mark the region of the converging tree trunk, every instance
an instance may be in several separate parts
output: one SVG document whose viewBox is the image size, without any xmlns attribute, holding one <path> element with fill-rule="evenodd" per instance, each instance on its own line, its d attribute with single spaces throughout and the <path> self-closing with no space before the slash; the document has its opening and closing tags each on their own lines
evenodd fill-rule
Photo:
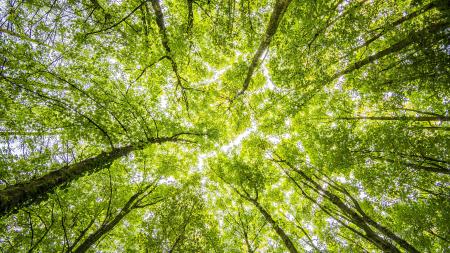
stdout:
<svg viewBox="0 0 450 253">
<path fill-rule="evenodd" d="M 284 163 L 293 171 L 300 175 L 306 187 L 308 187 L 328 200 L 337 207 L 347 216 L 353 224 L 362 229 L 365 233 L 365 238 L 367 239 L 380 249 L 386 252 L 401 252 L 397 247 L 387 240 L 385 238 L 388 238 L 396 243 L 409 252 L 418 253 L 419 251 L 414 247 L 403 239 L 398 236 L 387 228 L 376 222 L 364 212 L 357 201 L 346 191 L 342 189 L 339 190 L 349 196 L 352 201 L 354 208 L 344 202 L 339 196 L 324 188 L 320 184 L 300 170 L 296 168 L 288 162 L 284 160 L 277 160 L 277 162 Z M 302 188 L 294 178 L 290 175 L 288 171 L 283 168 L 283 170 L 290 180 L 303 192 Z M 384 238 L 377 234 L 371 227 L 371 226 L 383 234 Z M 332 185 L 332 187 L 339 188 Z"/>
<path fill-rule="evenodd" d="M 260 204 L 257 200 L 253 199 L 248 199 L 260 212 L 264 217 L 268 223 L 270 223 L 272 227 L 275 231 L 280 237 L 289 251 L 289 252 L 293 253 L 297 253 L 298 252 L 296 248 L 292 242 L 289 237 L 285 232 L 277 223 L 272 217 Z"/>
<path fill-rule="evenodd" d="M 339 117 L 335 119 L 340 120 L 370 120 L 391 121 L 426 121 L 424 122 L 431 121 L 450 121 L 450 118 L 446 117 L 434 116 L 421 116 L 417 117 L 411 116 L 360 116 L 356 117 Z"/>
<path fill-rule="evenodd" d="M 352 50 L 357 50 L 361 48 L 369 46 L 371 43 L 375 41 L 389 31 L 402 24 L 403 23 L 416 17 L 423 13 L 424 13 L 443 4 L 445 4 L 443 0 L 439 0 L 430 3 L 415 11 L 403 16 L 390 24 L 384 27 L 377 28 L 377 30 L 382 28 L 382 32 L 380 32 L 375 35 L 363 43 L 363 44 L 356 47 Z"/>
<path fill-rule="evenodd" d="M 96 156 L 71 165 L 67 165 L 57 170 L 51 172 L 41 177 L 29 180 L 29 181 L 9 186 L 4 189 L 0 190 L 0 216 L 7 215 L 13 211 L 32 204 L 36 204 L 46 199 L 48 195 L 52 193 L 59 187 L 67 184 L 86 174 L 94 173 L 111 165 L 112 162 L 121 157 L 127 156 L 130 152 L 143 149 L 149 145 L 154 144 L 168 142 L 175 142 L 181 140 L 177 138 L 180 134 L 178 134 L 171 137 L 152 138 L 137 145 L 130 145 L 119 148 L 116 148 L 109 152 L 104 152 Z"/>
<path fill-rule="evenodd" d="M 424 171 L 435 173 L 444 174 L 450 175 L 450 167 L 445 167 L 438 164 L 431 163 L 425 164 L 422 162 L 415 163 L 403 161 L 400 160 L 396 161 L 396 160 L 378 156 L 379 157 L 373 156 L 370 157 L 374 159 L 386 161 L 392 163 L 399 163 L 407 167 L 409 167 L 415 170 L 419 170 Z"/>
<path fill-rule="evenodd" d="M 343 75 L 349 74 L 355 70 L 362 68 L 362 67 L 386 56 L 399 51 L 417 42 L 419 42 L 425 38 L 431 35 L 447 28 L 449 23 L 446 22 L 439 23 L 433 24 L 421 30 L 416 32 L 412 32 L 404 39 L 379 52 L 364 59 L 356 62 L 352 64 L 345 69 L 335 74 L 331 79 L 331 81 Z"/>
<path fill-rule="evenodd" d="M 256 194 L 256 197 L 251 197 L 249 193 L 245 191 L 242 193 L 237 189 L 232 186 L 233 189 L 239 196 L 253 204 L 263 216 L 267 222 L 271 224 L 272 227 L 278 235 L 282 240 L 287 249 L 292 253 L 298 253 L 298 251 L 295 246 L 286 233 L 278 224 L 272 217 L 268 211 L 264 209 L 258 201 L 258 194 Z"/>
<path fill-rule="evenodd" d="M 274 8 L 271 14 L 270 19 L 268 24 L 264 35 L 248 69 L 248 71 L 241 90 L 234 96 L 233 100 L 244 93 L 248 88 L 253 75 L 258 65 L 263 54 L 269 46 L 273 37 L 275 34 L 282 18 L 287 9 L 288 5 L 290 4 L 291 0 L 277 0 L 275 4 Z"/>
<path fill-rule="evenodd" d="M 186 92 L 187 87 L 183 85 L 182 80 L 177 63 L 172 56 L 173 53 L 169 45 L 169 41 L 167 31 L 165 24 L 164 17 L 161 6 L 158 0 L 151 0 L 152 6 L 155 13 L 155 17 L 157 25 L 158 26 L 162 44 L 164 48 L 167 55 L 164 57 L 169 60 L 170 60 L 172 68 L 177 80 L 177 87 L 180 87 L 182 95 L 186 108 L 189 109 L 189 105 Z"/>
<path fill-rule="evenodd" d="M 420 154 L 421 155 L 410 154 L 398 152 L 388 152 L 381 150 L 374 151 L 364 150 L 356 150 L 350 152 L 357 153 L 362 153 L 366 157 L 375 160 L 386 162 L 393 164 L 400 164 L 415 170 L 427 171 L 428 172 L 444 174 L 450 174 L 450 162 L 444 160 L 427 156 Z"/>
<path fill-rule="evenodd" d="M 133 210 L 139 208 L 150 206 L 156 204 L 161 200 L 157 200 L 146 204 L 142 204 L 143 199 L 153 192 L 157 186 L 149 183 L 143 190 L 139 191 L 131 197 L 116 216 L 111 220 L 103 224 L 95 231 L 90 234 L 73 252 L 76 253 L 81 253 L 85 252 L 101 239 L 105 235 L 115 228 L 116 225 L 128 214 Z M 70 248 L 67 252 L 71 252 Z"/>
</svg>

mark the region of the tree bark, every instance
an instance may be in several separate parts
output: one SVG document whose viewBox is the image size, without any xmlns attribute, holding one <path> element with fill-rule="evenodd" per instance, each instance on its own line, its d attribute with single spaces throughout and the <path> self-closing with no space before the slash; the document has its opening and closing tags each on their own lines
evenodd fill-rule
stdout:
<svg viewBox="0 0 450 253">
<path fill-rule="evenodd" d="M 277 0 L 274 7 L 273 11 L 272 11 L 266 31 L 249 67 L 248 71 L 241 90 L 234 96 L 233 100 L 244 93 L 248 89 L 252 76 L 256 69 L 262 55 L 267 48 L 270 44 L 272 39 L 276 32 L 280 22 L 287 8 L 291 1 L 292 0 Z"/>
<path fill-rule="evenodd" d="M 392 244 L 381 237 L 374 231 L 368 226 L 362 217 L 348 206 L 337 196 L 325 190 L 313 180 L 301 171 L 294 169 L 294 171 L 300 174 L 305 179 L 315 187 L 315 191 L 321 194 L 335 205 L 344 213 L 349 216 L 352 223 L 361 229 L 366 233 L 364 234 L 358 234 L 362 236 L 372 243 L 377 247 L 385 252 L 400 253 L 400 251 Z M 285 172 L 298 188 L 303 192 L 299 184 L 286 172 Z M 312 201 L 315 201 L 310 197 L 306 197 Z"/>
<path fill-rule="evenodd" d="M 156 21 L 159 31 L 161 38 L 161 42 L 165 50 L 167 55 L 164 57 L 171 62 L 172 69 L 176 77 L 177 81 L 177 87 L 181 87 L 181 93 L 187 110 L 189 110 L 189 105 L 186 90 L 189 87 L 184 86 L 182 82 L 182 78 L 179 72 L 178 66 L 176 62 L 172 56 L 173 54 L 169 45 L 169 41 L 166 28 L 164 22 L 164 16 L 160 4 L 159 0 L 151 0 L 152 6 L 156 16 Z"/>
<path fill-rule="evenodd" d="M 372 226 L 382 233 L 387 237 L 394 241 L 403 248 L 409 252 L 415 253 L 419 253 L 420 252 L 416 249 L 406 241 L 398 236 L 387 228 L 378 223 L 373 220 L 368 216 L 365 214 L 362 216 L 366 223 Z"/>
<path fill-rule="evenodd" d="M 424 170 L 424 171 L 436 173 L 450 175 L 450 168 L 447 168 L 440 166 L 435 165 L 435 167 L 431 166 L 427 166 L 405 162 L 401 162 L 403 165 L 408 166 L 416 170 Z"/>
<path fill-rule="evenodd" d="M 440 23 L 433 24 L 419 31 L 410 33 L 406 38 L 377 53 L 366 58 L 360 61 L 354 63 L 345 69 L 336 73 L 331 79 L 331 81 L 343 75 L 348 74 L 355 70 L 359 69 L 366 65 L 371 63 L 388 55 L 399 51 L 415 43 L 432 34 L 444 29 L 448 27 L 449 22 L 444 22 Z"/>
<path fill-rule="evenodd" d="M 285 232 L 277 223 L 267 211 L 262 207 L 258 201 L 258 191 L 256 191 L 256 197 L 252 198 L 248 192 L 244 190 L 245 195 L 242 193 L 232 185 L 233 184 L 228 183 L 231 187 L 239 196 L 253 204 L 263 216 L 267 222 L 271 224 L 272 227 L 278 235 L 279 235 L 286 247 L 289 251 L 291 253 L 298 253 L 298 251 L 292 242 L 289 237 Z"/>
<path fill-rule="evenodd" d="M 19 183 L 10 186 L 0 191 L 0 216 L 5 215 L 14 210 L 34 203 L 38 203 L 43 200 L 58 187 L 74 180 L 86 173 L 90 173 L 95 172 L 109 166 L 112 162 L 118 158 L 126 155 L 135 149 L 132 145 L 111 150 L 113 151 L 106 153 L 102 153 L 94 157 L 86 159 L 80 162 L 70 165 L 65 166 L 57 170 L 51 172 L 41 177 L 23 183 Z"/>
<path fill-rule="evenodd" d="M 190 36 L 192 27 L 193 27 L 194 20 L 194 16 L 193 7 L 194 0 L 187 0 L 188 10 L 187 25 L 186 29 L 186 33 L 189 37 Z"/>
<path fill-rule="evenodd" d="M 260 204 L 257 200 L 249 198 L 246 199 L 251 202 L 260 212 L 263 215 L 267 222 L 269 222 L 273 228 L 283 241 L 289 252 L 294 253 L 298 253 L 298 251 L 288 236 L 285 232 L 277 223 L 272 217 Z"/>
<path fill-rule="evenodd" d="M 359 212 L 359 214 L 353 210 L 342 201 L 338 196 L 327 190 L 323 188 L 316 182 L 311 178 L 301 171 L 297 169 L 293 170 L 315 186 L 319 191 L 324 193 L 325 197 L 327 198 L 335 205 L 345 213 L 349 215 L 352 219 L 356 225 L 363 229 L 370 238 L 375 240 L 381 247 L 382 250 L 389 252 L 400 252 L 395 246 L 382 238 L 375 233 L 369 227 L 369 225 L 373 226 L 388 238 L 396 242 L 403 248 L 411 252 L 417 253 L 420 252 L 411 245 L 388 229 L 382 226 L 373 220 L 367 215 L 363 212 Z"/>
<path fill-rule="evenodd" d="M 421 14 L 438 6 L 444 1 L 441 0 L 437 0 L 439 1 L 432 2 L 413 12 L 412 12 L 405 16 L 403 16 L 387 26 L 387 27 L 383 28 L 383 31 L 378 33 L 368 40 L 363 44 L 352 49 L 353 51 L 365 47 L 369 46 L 370 44 L 382 36 L 386 32 L 399 25 L 420 15 Z M 375 29 L 379 31 L 380 28 Z"/>
<path fill-rule="evenodd" d="M 348 215 L 353 223 L 362 229 L 363 229 L 367 236 L 377 247 L 386 252 L 401 252 L 393 244 L 376 234 L 369 226 L 372 226 L 382 233 L 386 237 L 399 244 L 403 248 L 409 252 L 417 253 L 420 252 L 410 244 L 385 227 L 376 222 L 367 215 L 360 207 L 356 200 L 347 193 L 349 192 L 343 191 L 350 196 L 355 205 L 356 211 L 342 201 L 340 197 L 320 186 L 317 182 L 300 170 L 296 168 L 286 161 L 281 161 L 303 178 L 308 183 L 307 185 L 315 191 L 326 198 L 336 206 L 344 213 Z M 300 188 L 297 182 L 285 171 L 289 178 Z"/>
<path fill-rule="evenodd" d="M 97 230 L 93 233 L 89 235 L 87 239 L 78 247 L 72 252 L 76 253 L 80 253 L 85 252 L 94 244 L 104 235 L 105 235 L 113 229 L 131 210 L 132 209 L 126 209 L 128 210 L 123 210 L 110 222 L 104 225 L 103 225 Z"/>
<path fill-rule="evenodd" d="M 339 117 L 335 119 L 340 120 L 374 120 L 395 121 L 450 121 L 450 117 L 430 116 L 421 116 L 417 117 L 411 116 L 399 116 L 395 117 L 391 116 L 358 116 L 356 117 Z"/>
<path fill-rule="evenodd" d="M 133 210 L 140 207 L 139 204 L 142 200 L 144 198 L 153 191 L 156 187 L 152 187 L 154 184 L 150 184 L 145 187 L 145 189 L 138 192 L 131 197 L 123 207 L 119 213 L 110 221 L 101 225 L 98 229 L 89 235 L 73 252 L 76 253 L 81 253 L 85 252 L 97 242 L 102 237 L 108 233 L 129 213 Z M 151 187 L 150 191 L 146 191 Z M 156 204 L 157 202 L 151 203 Z"/>
<path fill-rule="evenodd" d="M 168 43 L 169 42 L 168 40 L 167 31 L 164 22 L 164 18 L 161 7 L 159 1 L 160 0 L 152 0 L 151 2 L 156 16 L 156 20 L 159 30 L 161 36 L 161 40 L 164 48 L 167 53 L 170 54 L 171 50 Z"/>
<path fill-rule="evenodd" d="M 152 138 L 145 142 L 138 145 L 130 145 L 119 148 L 116 148 L 111 151 L 106 153 L 104 152 L 96 156 L 71 165 L 67 165 L 57 170 L 51 172 L 41 177 L 29 180 L 29 181 L 9 186 L 4 189 L 0 190 L 0 217 L 8 214 L 23 207 L 42 202 L 44 200 L 59 187 L 67 184 L 86 174 L 94 173 L 107 167 L 114 161 L 119 158 L 127 155 L 134 150 L 141 150 L 150 144 L 168 142 L 176 142 L 179 134 L 170 137 Z"/>
</svg>

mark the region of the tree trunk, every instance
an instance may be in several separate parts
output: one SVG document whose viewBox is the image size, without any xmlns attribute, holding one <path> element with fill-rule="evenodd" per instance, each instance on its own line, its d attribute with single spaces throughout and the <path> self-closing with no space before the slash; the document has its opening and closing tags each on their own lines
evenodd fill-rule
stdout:
<svg viewBox="0 0 450 253">
<path fill-rule="evenodd" d="M 374 227 L 379 231 L 389 238 L 394 241 L 408 252 L 414 253 L 418 253 L 420 252 L 403 239 L 398 236 L 391 231 L 387 228 L 378 223 L 373 220 L 368 216 L 364 214 L 363 218 L 366 222 L 367 223 Z"/>
<path fill-rule="evenodd" d="M 288 236 L 284 231 L 276 222 L 266 210 L 261 206 L 257 200 L 249 198 L 247 198 L 260 212 L 263 215 L 267 222 L 269 222 L 280 237 L 283 241 L 289 252 L 294 253 L 298 253 L 298 251 Z"/>
<path fill-rule="evenodd" d="M 388 252 L 400 252 L 395 246 L 379 236 L 370 229 L 369 225 L 373 226 L 385 236 L 399 244 L 403 248 L 410 252 L 416 253 L 420 252 L 407 242 L 398 236 L 387 228 L 381 225 L 373 220 L 361 210 L 359 214 L 350 207 L 345 204 L 338 196 L 327 190 L 321 187 L 318 183 L 301 171 L 289 165 L 293 170 L 303 178 L 310 183 L 320 192 L 335 205 L 345 213 L 349 215 L 354 223 L 356 225 L 363 229 L 370 238 L 374 239 L 382 247 L 381 249 Z M 357 203 L 357 208 L 359 208 L 359 204 Z M 353 197 L 352 200 L 357 201 Z"/>
<path fill-rule="evenodd" d="M 421 116 L 417 117 L 411 116 L 400 116 L 396 117 L 390 116 L 359 116 L 357 117 L 339 117 L 335 119 L 340 120 L 374 120 L 395 121 L 426 121 L 424 122 L 431 121 L 450 121 L 450 118 L 446 117 L 434 116 Z"/>
<path fill-rule="evenodd" d="M 441 174 L 445 174 L 450 175 L 450 168 L 447 168 L 440 166 L 437 167 L 435 164 L 435 167 L 429 166 L 425 166 L 423 165 L 406 162 L 401 162 L 401 164 L 412 168 L 416 170 L 423 170 L 429 172 L 437 173 Z M 391 162 L 395 162 L 394 160 L 386 159 L 387 160 Z"/>
<path fill-rule="evenodd" d="M 420 9 L 410 13 L 409 14 L 398 19 L 394 22 L 390 24 L 383 28 L 382 27 L 383 31 L 377 34 L 368 40 L 363 44 L 352 49 L 354 51 L 359 49 L 365 47 L 369 46 L 370 44 L 382 36 L 388 31 L 403 23 L 416 17 L 423 13 L 436 7 L 440 5 L 443 1 L 439 0 L 438 1 L 432 2 L 427 5 L 426 5 Z M 380 28 L 375 29 L 378 30 L 382 28 Z"/>
<path fill-rule="evenodd" d="M 280 22 L 287 8 L 291 1 L 292 0 L 277 0 L 275 4 L 274 8 L 271 14 L 270 19 L 266 31 L 249 67 L 246 77 L 244 81 L 242 89 L 236 94 L 233 100 L 237 97 L 241 95 L 247 90 L 254 72 L 258 66 L 260 58 L 264 52 L 269 46 L 272 39 L 276 32 Z"/>
<path fill-rule="evenodd" d="M 177 81 L 177 87 L 181 87 L 181 93 L 187 110 L 189 110 L 189 105 L 187 96 L 186 91 L 189 87 L 184 86 L 182 82 L 182 78 L 179 72 L 178 66 L 175 60 L 172 56 L 172 52 L 169 45 L 169 41 L 166 26 L 165 28 L 164 16 L 160 5 L 159 0 L 151 0 L 152 6 L 155 13 L 156 22 L 158 27 L 161 38 L 161 42 L 165 50 L 167 55 L 164 57 L 171 62 L 172 69 L 176 77 Z"/>
<path fill-rule="evenodd" d="M 340 209 L 343 213 L 347 214 L 352 223 L 361 229 L 366 233 L 356 233 L 362 236 L 377 247 L 385 252 L 400 253 L 400 251 L 392 244 L 381 237 L 371 229 L 361 216 L 356 212 L 349 207 L 337 196 L 325 190 L 313 180 L 301 171 L 296 169 L 293 170 L 301 175 L 305 179 L 315 187 L 314 190 L 329 200 Z M 303 190 L 294 178 L 293 178 L 285 171 L 286 174 L 303 193 Z M 307 198 L 314 202 L 312 198 L 307 196 Z M 319 203 L 315 202 L 317 204 L 320 206 Z"/>
<path fill-rule="evenodd" d="M 397 163 L 397 162 L 403 165 L 411 168 L 415 170 L 419 170 L 436 173 L 450 175 L 450 168 L 441 166 L 436 164 L 425 164 L 430 166 L 428 166 L 402 161 L 397 161 L 393 159 L 385 158 L 381 156 L 377 157 L 373 156 L 369 156 L 372 158 L 377 160 L 381 160 L 386 161 L 392 163 Z"/>
<path fill-rule="evenodd" d="M 171 54 L 171 50 L 168 43 L 169 42 L 167 34 L 167 31 L 164 22 L 164 18 L 162 10 L 160 5 L 159 0 L 153 0 L 151 1 L 155 14 L 157 23 L 161 37 L 161 41 L 164 48 L 167 54 Z"/>
<path fill-rule="evenodd" d="M 130 198 L 117 215 L 113 219 L 108 222 L 103 224 L 95 231 L 88 236 L 73 252 L 76 253 L 81 253 L 85 252 L 93 245 L 101 239 L 105 235 L 111 231 L 125 216 L 133 210 L 137 208 L 143 207 L 145 206 L 139 206 L 140 202 L 147 196 L 152 192 L 153 192 L 156 187 L 157 186 L 153 184 L 149 184 L 142 190 L 136 193 L 132 196 Z M 158 201 L 145 205 L 146 206 L 152 205 L 157 203 Z"/>
<path fill-rule="evenodd" d="M 19 183 L 10 186 L 0 191 L 0 216 L 5 215 L 14 210 L 34 203 L 38 203 L 43 200 L 59 186 L 69 183 L 86 173 L 92 173 L 102 169 L 110 165 L 115 160 L 118 158 L 126 155 L 135 149 L 132 145 L 115 149 L 107 153 L 102 153 L 94 157 L 86 159 L 80 162 L 70 165 L 65 166 L 57 170 L 51 172 L 41 177 L 23 183 Z"/>
<path fill-rule="evenodd" d="M 371 63 L 388 55 L 399 51 L 409 46 L 414 43 L 419 41 L 431 34 L 435 33 L 448 27 L 448 22 L 433 24 L 419 31 L 410 33 L 406 38 L 383 50 L 360 61 L 354 63 L 345 69 L 335 74 L 331 79 L 331 81 L 341 76 L 349 73 L 353 71 L 361 68 L 366 65 Z"/>
<path fill-rule="evenodd" d="M 23 207 L 38 203 L 46 199 L 48 195 L 54 192 L 59 187 L 67 184 L 86 174 L 94 173 L 107 167 L 114 161 L 119 158 L 127 155 L 134 150 L 140 150 L 149 145 L 155 143 L 160 143 L 179 140 L 175 137 L 181 134 L 178 134 L 170 137 L 153 138 L 144 143 L 137 145 L 130 145 L 120 148 L 116 148 L 111 151 L 106 153 L 104 152 L 96 156 L 71 165 L 67 165 L 57 170 L 51 172 L 41 177 L 33 179 L 23 183 L 19 183 L 9 186 L 4 189 L 0 190 L 0 217 L 8 214 Z"/>
<path fill-rule="evenodd" d="M 307 182 L 307 186 L 327 199 L 340 209 L 343 213 L 347 214 L 353 224 L 357 225 L 359 228 L 363 229 L 366 234 L 367 238 L 383 251 L 388 252 L 401 252 L 393 244 L 376 234 L 370 227 L 371 226 L 375 227 L 379 231 L 386 237 L 397 243 L 409 252 L 417 253 L 420 252 L 407 242 L 385 227 L 375 222 L 362 210 L 357 202 L 347 191 L 342 191 L 345 193 L 351 198 L 355 205 L 356 211 L 342 201 L 340 197 L 325 189 L 309 176 L 286 161 L 277 161 L 284 163 L 299 175 Z M 285 174 L 303 191 L 300 186 L 292 176 L 285 170 Z"/>
<path fill-rule="evenodd" d="M 103 225 L 97 230 L 88 236 L 88 238 L 78 247 L 72 252 L 77 253 L 81 253 L 85 252 L 93 245 L 104 235 L 105 235 L 111 231 L 131 210 L 132 209 L 126 209 L 128 210 L 123 210 L 110 222 L 104 225 Z"/>
</svg>

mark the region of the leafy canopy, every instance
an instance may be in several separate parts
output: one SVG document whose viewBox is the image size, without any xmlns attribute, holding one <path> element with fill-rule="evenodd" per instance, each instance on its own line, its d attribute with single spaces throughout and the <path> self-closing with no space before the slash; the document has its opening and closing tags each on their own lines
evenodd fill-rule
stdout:
<svg viewBox="0 0 450 253">
<path fill-rule="evenodd" d="M 5 252 L 187 252 L 373 252 L 392 247 L 398 251 L 445 252 L 450 246 L 450 168 L 449 103 L 450 99 L 449 4 L 441 0 L 370 1 L 286 0 L 237 1 L 209 0 L 129 0 L 37 1 L 1 0 L 0 6 L 0 191 L 12 188 L 26 191 L 24 182 L 34 182 L 47 174 L 124 147 L 133 147 L 132 151 L 110 161 L 83 167 L 79 175 L 54 187 L 47 187 L 3 216 L 0 222 L 0 249 Z M 14 197 L 2 193 L 0 201 L 14 201 Z"/>
</svg>

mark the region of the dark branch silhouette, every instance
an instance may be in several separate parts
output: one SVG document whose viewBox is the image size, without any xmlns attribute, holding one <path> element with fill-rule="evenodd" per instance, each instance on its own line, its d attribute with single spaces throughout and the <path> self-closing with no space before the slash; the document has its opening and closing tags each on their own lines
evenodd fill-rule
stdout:
<svg viewBox="0 0 450 253">
<path fill-rule="evenodd" d="M 275 34 L 285 12 L 286 12 L 287 8 L 291 1 L 292 0 L 277 0 L 271 15 L 266 31 L 256 52 L 248 69 L 248 71 L 241 90 L 233 97 L 231 101 L 235 100 L 239 96 L 245 93 L 248 88 L 253 75 L 260 61 L 260 59 L 271 43 L 272 39 Z"/>
</svg>

